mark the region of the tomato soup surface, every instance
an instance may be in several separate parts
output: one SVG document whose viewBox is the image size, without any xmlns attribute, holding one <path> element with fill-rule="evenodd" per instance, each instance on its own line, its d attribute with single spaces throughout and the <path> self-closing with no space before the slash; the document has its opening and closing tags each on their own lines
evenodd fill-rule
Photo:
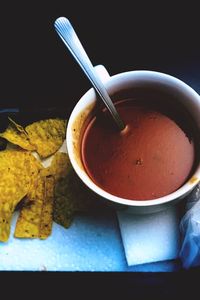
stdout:
<svg viewBox="0 0 200 300">
<path fill-rule="evenodd" d="M 158 198 L 176 191 L 187 180 L 191 173 L 194 164 L 195 156 L 194 142 L 192 138 L 188 136 L 172 117 L 162 112 L 162 110 L 155 106 L 146 105 L 144 100 L 142 103 L 129 99 L 117 102 L 116 107 L 127 128 L 121 132 L 117 130 L 112 121 L 108 111 L 104 110 L 101 114 L 91 120 L 83 134 L 81 150 L 82 160 L 86 171 L 93 181 L 96 184 L 104 190 L 116 196 L 132 200 L 148 200 Z"/>
</svg>

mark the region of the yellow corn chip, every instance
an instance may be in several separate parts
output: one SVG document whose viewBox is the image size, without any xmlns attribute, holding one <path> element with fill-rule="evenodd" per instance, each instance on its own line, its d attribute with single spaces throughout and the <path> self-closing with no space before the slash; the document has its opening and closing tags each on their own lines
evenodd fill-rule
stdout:
<svg viewBox="0 0 200 300">
<path fill-rule="evenodd" d="M 33 146 L 30 142 L 29 138 L 23 127 L 22 127 L 16 123 L 11 119 L 10 120 L 9 118 L 10 122 L 7 128 L 4 132 L 0 133 L 0 137 L 1 137 L 14 144 L 19 146 L 24 149 L 32 151 L 33 150 L 35 150 L 35 146 Z"/>
<path fill-rule="evenodd" d="M 47 177 L 43 177 L 39 175 L 38 176 L 27 196 L 24 207 L 21 209 L 19 217 L 16 226 L 14 236 L 20 238 L 37 238 L 46 239 L 51 233 L 53 221 L 53 207 L 54 185 L 54 178 L 51 176 Z"/>
<path fill-rule="evenodd" d="M 69 199 L 70 197 L 68 191 L 69 193 L 68 184 L 68 179 L 67 177 L 65 178 L 61 178 L 57 183 L 55 189 L 54 209 L 53 214 L 53 220 L 64 227 L 67 228 L 69 227 L 73 219 L 73 212 L 74 214 L 73 204 Z"/>
<path fill-rule="evenodd" d="M 46 177 L 45 184 L 45 196 L 42 209 L 40 227 L 39 236 L 41 239 L 45 239 L 51 234 L 53 222 L 53 211 L 54 191 L 54 187 L 55 181 L 52 175 L 48 177 Z"/>
<path fill-rule="evenodd" d="M 66 153 L 58 152 L 54 155 L 50 167 L 46 168 L 47 169 L 42 170 L 42 175 L 48 176 L 49 175 L 53 175 L 55 179 L 55 183 L 60 182 L 59 187 L 55 193 L 53 214 L 53 218 L 55 222 L 67 228 L 69 227 L 72 221 L 73 217 L 73 211 L 66 200 L 65 195 L 63 197 L 62 191 L 64 187 L 62 183 L 64 182 L 58 180 L 65 177 L 70 171 L 72 167 L 68 156 Z"/>
<path fill-rule="evenodd" d="M 41 158 L 45 158 L 55 153 L 61 146 L 62 145 L 65 138 L 66 126 L 66 120 L 60 119 L 56 118 L 58 119 L 50 119 L 38 121 L 26 126 L 25 130 L 28 134 L 30 141 L 31 144 L 35 146 L 36 150 L 40 156 Z"/>
<path fill-rule="evenodd" d="M 58 178 L 65 177 L 69 171 L 72 167 L 70 162 L 68 154 L 61 152 L 57 152 L 53 157 L 52 161 L 50 166 L 42 170 L 42 175 L 45 176 L 53 175 L 56 181 L 60 179 Z"/>
<path fill-rule="evenodd" d="M 39 175 L 37 179 L 35 182 L 35 189 L 31 191 L 31 194 L 28 194 L 27 197 L 26 203 L 22 209 L 21 210 L 16 224 L 14 236 L 20 238 L 38 238 L 39 236 L 41 217 L 43 205 L 43 203 L 45 195 L 45 179 L 40 176 Z"/>
<path fill-rule="evenodd" d="M 4 242 L 8 240 L 10 232 L 10 224 L 13 212 L 16 206 L 25 196 L 28 192 L 33 181 L 42 168 L 42 166 L 31 153 L 23 151 L 15 150 L 5 150 L 0 152 L 0 172 L 1 176 L 0 185 L 0 241 Z"/>
<path fill-rule="evenodd" d="M 18 180 L 18 181 L 22 181 L 23 178 L 25 178 L 30 182 L 43 168 L 42 164 L 31 154 L 31 152 L 19 150 L 13 150 L 12 149 L 8 150 L 0 151 L 0 171 L 5 173 L 9 175 L 10 174 L 14 174 Z"/>
<path fill-rule="evenodd" d="M 86 188 L 74 171 L 71 164 L 67 153 L 57 152 L 54 156 L 51 163 L 50 167 L 42 170 L 41 173 L 44 176 L 53 175 L 55 179 L 54 207 L 53 212 L 53 220 L 57 223 L 67 228 L 69 227 L 73 219 L 74 213 L 79 212 L 87 211 L 98 207 L 100 201 L 97 201 L 97 196 Z"/>
<path fill-rule="evenodd" d="M 7 173 L 1 175 L 0 186 L 0 241 L 6 242 L 8 240 L 10 232 L 10 226 L 12 215 L 16 206 L 27 193 L 29 188 L 29 182 L 23 179 L 22 177 L 22 181 L 19 181 L 14 174 L 7 174 Z"/>
<path fill-rule="evenodd" d="M 67 228 L 69 227 L 73 219 L 74 214 L 77 212 L 83 212 L 93 210 L 101 207 L 101 203 L 96 195 L 87 189 L 83 183 L 80 180 L 72 168 L 70 168 L 66 176 L 59 179 L 56 183 L 55 190 L 54 209 L 53 220 L 57 223 Z"/>
</svg>

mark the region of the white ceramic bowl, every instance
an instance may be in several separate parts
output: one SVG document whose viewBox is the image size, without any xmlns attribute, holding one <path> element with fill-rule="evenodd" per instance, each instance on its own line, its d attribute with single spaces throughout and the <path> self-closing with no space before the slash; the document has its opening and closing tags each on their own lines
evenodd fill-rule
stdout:
<svg viewBox="0 0 200 300">
<path fill-rule="evenodd" d="M 139 213 L 146 213 L 159 211 L 176 203 L 182 199 L 197 185 L 200 180 L 200 162 L 197 163 L 197 167 L 189 180 L 182 186 L 174 192 L 165 196 L 156 199 L 140 201 L 121 198 L 108 193 L 96 185 L 87 174 L 82 164 L 80 152 L 80 145 L 81 134 L 84 129 L 88 117 L 95 112 L 97 100 L 95 92 L 93 88 L 92 88 L 83 95 L 74 108 L 70 116 L 68 123 L 66 135 L 67 147 L 69 157 L 73 167 L 77 174 L 87 187 L 100 196 L 113 203 L 118 204 L 117 206 L 127 210 L 128 212 Z M 105 85 L 108 92 L 111 95 L 120 89 L 127 89 L 137 87 L 145 88 L 147 87 L 158 88 L 177 96 L 178 102 L 185 107 L 192 117 L 196 125 L 199 132 L 199 144 L 200 142 L 200 96 L 192 88 L 182 81 L 170 75 L 158 72 L 145 70 L 125 72 L 110 77 L 105 68 L 102 65 L 95 67 Z"/>
</svg>

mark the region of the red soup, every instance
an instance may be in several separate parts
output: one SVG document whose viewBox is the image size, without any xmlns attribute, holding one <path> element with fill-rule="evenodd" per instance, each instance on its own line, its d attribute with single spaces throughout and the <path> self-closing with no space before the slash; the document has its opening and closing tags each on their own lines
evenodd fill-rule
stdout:
<svg viewBox="0 0 200 300">
<path fill-rule="evenodd" d="M 191 128 L 185 128 L 186 121 L 178 122 L 174 121 L 174 114 L 171 114 L 169 108 L 168 113 L 164 113 L 162 108 L 156 105 L 152 106 L 148 105 L 143 101 L 138 102 L 131 99 L 127 99 L 116 104 L 117 109 L 126 126 L 125 130 L 120 132 L 115 128 L 108 112 L 105 110 L 99 115 L 90 121 L 83 135 L 81 151 L 82 159 L 86 171 L 93 181 L 100 187 L 106 191 L 116 196 L 128 199 L 141 200 L 154 199 L 171 193 L 177 190 L 187 180 L 191 173 L 194 164 L 195 156 L 194 142 L 192 137 L 187 133 Z"/>
</svg>

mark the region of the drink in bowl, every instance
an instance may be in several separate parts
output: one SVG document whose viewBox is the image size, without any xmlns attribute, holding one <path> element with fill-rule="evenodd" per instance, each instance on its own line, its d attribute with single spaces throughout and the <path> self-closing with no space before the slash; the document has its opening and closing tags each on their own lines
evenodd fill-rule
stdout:
<svg viewBox="0 0 200 300">
<path fill-rule="evenodd" d="M 184 82 L 170 75 L 152 71 L 132 71 L 122 73 L 109 77 L 105 69 L 100 67 L 105 86 L 126 126 L 122 132 L 115 125 L 108 111 L 98 99 L 94 90 L 90 89 L 77 103 L 70 116 L 67 128 L 67 148 L 72 165 L 77 174 L 89 189 L 110 202 L 135 213 L 145 213 L 158 211 L 178 202 L 182 199 L 196 186 L 200 179 L 200 160 L 199 156 L 200 134 L 200 96 Z"/>
</svg>

